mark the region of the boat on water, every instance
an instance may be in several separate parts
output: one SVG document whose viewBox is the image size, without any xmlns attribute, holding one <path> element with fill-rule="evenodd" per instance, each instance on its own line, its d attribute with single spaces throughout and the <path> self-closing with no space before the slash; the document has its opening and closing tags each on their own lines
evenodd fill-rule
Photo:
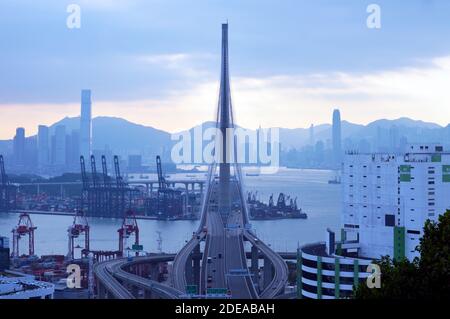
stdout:
<svg viewBox="0 0 450 319">
<path fill-rule="evenodd" d="M 335 176 L 334 179 L 329 180 L 328 183 L 329 184 L 341 184 L 341 178 L 339 176 Z"/>
<path fill-rule="evenodd" d="M 257 177 L 261 175 L 258 173 L 246 173 L 246 176 L 251 177 Z"/>
<path fill-rule="evenodd" d="M 340 170 L 334 170 L 335 173 L 334 178 L 329 180 L 328 183 L 329 184 L 335 184 L 333 185 L 341 184 L 341 179 Z"/>
</svg>

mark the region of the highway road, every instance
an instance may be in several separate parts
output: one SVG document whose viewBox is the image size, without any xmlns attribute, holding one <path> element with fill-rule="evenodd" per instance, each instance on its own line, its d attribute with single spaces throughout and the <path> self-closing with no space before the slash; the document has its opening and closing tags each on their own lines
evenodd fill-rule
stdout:
<svg viewBox="0 0 450 319">
<path fill-rule="evenodd" d="M 233 209 L 227 220 L 226 247 L 226 264 L 228 285 L 231 292 L 232 298 L 241 299 L 255 299 L 259 298 L 258 294 L 254 286 L 248 267 L 243 238 L 244 222 L 243 210 L 242 206 L 237 208 Z"/>
<path fill-rule="evenodd" d="M 116 264 L 122 263 L 121 259 L 115 259 L 117 260 L 106 261 L 94 264 L 93 270 L 96 278 L 105 288 L 108 292 L 110 297 L 112 297 L 115 299 L 135 299 L 132 293 L 127 290 L 119 281 L 115 279 L 112 273 L 112 267 Z"/>
<path fill-rule="evenodd" d="M 116 259 L 95 264 L 94 267 L 94 272 L 96 277 L 106 289 L 109 292 L 117 299 L 135 299 L 134 295 L 124 287 L 124 282 L 145 290 L 150 291 L 163 298 L 172 299 L 179 299 L 183 292 L 167 285 L 130 273 L 124 270 L 127 267 L 144 263 L 153 263 L 171 261 L 176 255 L 156 255 L 154 256 L 150 256 L 136 257 L 131 261 L 125 258 Z"/>
<path fill-rule="evenodd" d="M 288 280 L 288 268 L 286 263 L 283 259 L 279 254 L 275 252 L 263 242 L 259 240 L 251 231 L 245 230 L 244 233 L 244 238 L 246 239 L 254 245 L 258 247 L 259 251 L 270 259 L 273 265 L 274 269 L 274 276 L 270 284 L 260 294 L 261 299 L 271 299 L 283 292 Z"/>
<path fill-rule="evenodd" d="M 206 233 L 202 231 L 194 234 L 192 238 L 178 253 L 175 257 L 173 264 L 172 271 L 172 280 L 173 286 L 177 289 L 181 291 L 185 291 L 187 285 L 185 268 L 188 261 L 192 252 L 195 248 L 206 237 Z"/>
<path fill-rule="evenodd" d="M 204 254 L 202 261 L 200 291 L 205 295 L 207 288 L 227 288 L 225 272 L 225 229 L 219 213 L 216 211 L 211 211 L 208 216 L 207 225 L 208 233 L 206 239 Z"/>
<path fill-rule="evenodd" d="M 199 231 L 176 256 L 174 263 L 172 276 L 174 287 L 179 290 L 184 291 L 186 286 L 185 266 L 191 253 L 201 240 L 206 239 L 203 255 L 199 288 L 200 293 L 204 294 L 207 288 L 228 288 L 232 298 L 241 299 L 254 299 L 258 298 L 269 299 L 283 292 L 288 278 L 288 268 L 283 259 L 269 247 L 262 242 L 250 231 L 245 228 L 249 220 L 243 207 L 235 206 L 228 218 L 225 227 L 220 215 L 217 211 L 217 197 L 214 188 L 219 185 L 215 182 L 211 191 L 211 200 L 206 211 L 206 216 L 202 216 Z M 256 290 L 248 269 L 244 243 L 244 239 L 257 246 L 261 253 L 270 259 L 274 267 L 274 276 L 271 282 L 259 296 Z M 202 225 L 206 225 L 206 233 Z M 236 198 L 238 194 L 234 193 Z"/>
</svg>

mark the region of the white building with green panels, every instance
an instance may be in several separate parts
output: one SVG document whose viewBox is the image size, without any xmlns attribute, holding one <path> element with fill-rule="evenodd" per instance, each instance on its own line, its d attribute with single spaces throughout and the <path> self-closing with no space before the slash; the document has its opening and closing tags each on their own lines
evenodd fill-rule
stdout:
<svg viewBox="0 0 450 319">
<path fill-rule="evenodd" d="M 437 221 L 439 216 L 450 208 L 450 153 L 444 151 L 442 146 L 434 144 L 415 144 L 407 146 L 408 152 L 403 154 L 366 154 L 350 153 L 345 155 L 342 170 L 343 203 L 342 226 L 348 240 L 359 241 L 358 256 L 377 259 L 385 255 L 397 258 L 405 257 L 411 260 L 418 255 L 416 248 L 422 235 L 423 227 L 427 219 Z"/>
<path fill-rule="evenodd" d="M 396 259 L 407 258 L 411 260 L 418 256 L 416 248 L 423 233 L 423 228 L 426 220 L 437 221 L 440 215 L 450 209 L 450 153 L 445 151 L 441 145 L 433 144 L 416 144 L 407 146 L 408 152 L 401 154 L 371 154 L 347 153 L 344 157 L 342 168 L 342 194 L 343 210 L 341 216 L 341 242 L 334 246 L 336 252 L 328 253 L 326 243 L 307 245 L 298 250 L 297 275 L 297 298 L 327 299 L 346 298 L 352 294 L 353 286 L 368 277 L 367 266 L 380 257 L 388 255 Z"/>
</svg>

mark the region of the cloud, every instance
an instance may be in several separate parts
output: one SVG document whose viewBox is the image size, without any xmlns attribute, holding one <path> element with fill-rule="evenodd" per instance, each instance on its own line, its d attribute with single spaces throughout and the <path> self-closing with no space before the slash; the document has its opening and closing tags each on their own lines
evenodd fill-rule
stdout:
<svg viewBox="0 0 450 319">
<path fill-rule="evenodd" d="M 234 92 L 237 109 L 243 111 L 243 121 L 255 126 L 257 117 L 265 125 L 281 125 L 287 127 L 307 127 L 308 123 L 331 122 L 331 112 L 334 107 L 340 107 L 343 114 L 344 119 L 359 123 L 366 123 L 379 118 L 394 118 L 405 116 L 423 120 L 432 121 L 446 126 L 450 120 L 450 93 L 447 86 L 450 81 L 450 56 L 434 59 L 426 65 L 376 72 L 367 74 L 347 73 L 326 73 L 301 76 L 278 76 L 260 79 L 247 78 L 235 79 L 234 84 Z"/>
<path fill-rule="evenodd" d="M 78 1 L 74 3 L 78 3 L 80 5 L 82 9 L 85 8 L 102 11 L 107 10 L 118 11 L 122 11 L 129 8 L 136 6 L 141 1 L 137 0 L 118 1 L 116 0 L 78 0 Z"/>
<path fill-rule="evenodd" d="M 174 54 L 168 54 L 152 55 L 148 55 L 138 56 L 138 60 L 146 63 L 162 65 L 167 65 L 168 67 L 175 68 L 179 67 L 182 63 L 187 61 L 191 56 L 189 54 L 183 53 L 176 53 Z"/>
<path fill-rule="evenodd" d="M 237 122 L 241 125 L 249 128 L 279 126 L 292 128 L 307 127 L 312 123 L 330 123 L 332 111 L 336 106 L 341 109 L 343 119 L 353 122 L 365 124 L 380 118 L 396 118 L 405 116 L 421 120 L 447 125 L 450 119 L 450 91 L 447 86 L 450 81 L 450 56 L 444 56 L 416 66 L 363 74 L 356 73 L 336 72 L 301 75 L 281 75 L 256 78 L 252 77 L 232 77 L 232 96 Z M 144 99 L 125 101 L 96 101 L 94 92 L 93 115 L 119 116 L 135 122 L 175 132 L 188 128 L 201 122 L 214 119 L 218 96 L 218 81 L 202 80 L 198 76 L 193 83 L 180 90 L 169 91 L 164 97 L 156 99 Z M 0 137 L 12 137 L 15 126 L 30 125 L 32 130 L 41 122 L 49 123 L 49 119 L 57 119 L 67 115 L 78 115 L 79 107 L 77 103 L 63 105 L 0 105 L 2 112 L 8 120 L 0 132 Z M 179 70 L 187 68 L 192 57 L 186 54 L 148 56 L 143 58 L 143 62 L 156 64 Z M 31 113 L 25 112 L 25 107 L 30 107 Z M 19 116 L 27 113 L 27 117 Z"/>
<path fill-rule="evenodd" d="M 212 74 L 206 66 L 213 58 L 218 58 L 214 55 L 205 53 L 170 53 L 166 54 L 157 54 L 139 55 L 134 57 L 137 63 L 150 65 L 173 71 L 179 76 L 199 79 L 212 76 Z"/>
<path fill-rule="evenodd" d="M 396 118 L 405 116 L 446 125 L 450 119 L 450 94 L 446 84 L 450 82 L 450 56 L 436 59 L 421 67 L 412 67 L 367 74 L 337 73 L 329 73 L 289 76 L 285 75 L 259 78 L 247 77 L 232 77 L 232 98 L 237 121 L 244 126 L 254 128 L 259 126 L 308 127 L 310 123 L 330 123 L 332 111 L 335 107 L 339 107 L 345 120 L 365 124 L 380 118 Z M 126 113 L 123 110 L 130 109 L 132 114 L 127 115 L 129 119 L 142 122 L 144 118 L 153 125 L 173 132 L 188 128 L 203 121 L 214 119 L 218 96 L 218 81 L 204 81 L 186 89 L 169 92 L 163 99 L 153 100 L 144 100 L 118 104 L 114 102 L 104 104 L 98 111 L 114 110 L 114 113 Z"/>
</svg>

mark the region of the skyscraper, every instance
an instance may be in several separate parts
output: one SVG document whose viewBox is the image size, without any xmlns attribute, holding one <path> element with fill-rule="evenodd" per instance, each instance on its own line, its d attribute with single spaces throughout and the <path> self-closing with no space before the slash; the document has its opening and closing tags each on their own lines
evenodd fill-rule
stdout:
<svg viewBox="0 0 450 319">
<path fill-rule="evenodd" d="M 67 156 L 66 161 L 68 165 L 72 167 L 77 166 L 78 166 L 79 162 L 80 150 L 80 137 L 79 130 L 72 130 L 72 132 L 70 136 L 69 134 L 67 140 L 68 138 L 69 142 L 66 146 L 67 151 L 66 149 Z"/>
<path fill-rule="evenodd" d="M 311 124 L 309 131 L 309 143 L 310 145 L 314 145 L 315 143 L 314 126 L 314 124 Z"/>
<path fill-rule="evenodd" d="M 398 151 L 399 141 L 400 137 L 399 134 L 399 130 L 397 126 L 396 125 L 392 125 L 389 130 L 389 150 L 390 152 L 394 152 Z"/>
<path fill-rule="evenodd" d="M 444 137 L 444 141 L 446 141 L 445 144 L 447 150 L 450 150 L 450 124 L 448 124 L 446 128 L 446 136 Z"/>
<path fill-rule="evenodd" d="M 45 166 L 49 165 L 50 161 L 49 137 L 49 129 L 47 126 L 43 125 L 39 125 L 38 130 L 38 167 L 41 168 Z"/>
<path fill-rule="evenodd" d="M 335 109 L 333 112 L 332 136 L 333 158 L 333 164 L 336 169 L 340 166 L 342 157 L 342 148 L 341 127 L 341 118 L 339 109 Z"/>
<path fill-rule="evenodd" d="M 15 161 L 17 165 L 24 165 L 25 155 L 25 129 L 20 127 L 16 129 L 16 134 L 14 138 L 13 145 L 13 153 Z"/>
<path fill-rule="evenodd" d="M 66 163 L 66 127 L 62 125 L 58 125 L 55 130 L 54 147 L 55 152 L 54 163 L 56 165 L 65 165 Z"/>
<path fill-rule="evenodd" d="M 91 90 L 82 90 L 81 95 L 81 106 L 80 129 L 80 153 L 87 159 L 91 154 L 92 127 L 92 123 L 91 119 L 92 115 L 91 100 Z"/>
</svg>

